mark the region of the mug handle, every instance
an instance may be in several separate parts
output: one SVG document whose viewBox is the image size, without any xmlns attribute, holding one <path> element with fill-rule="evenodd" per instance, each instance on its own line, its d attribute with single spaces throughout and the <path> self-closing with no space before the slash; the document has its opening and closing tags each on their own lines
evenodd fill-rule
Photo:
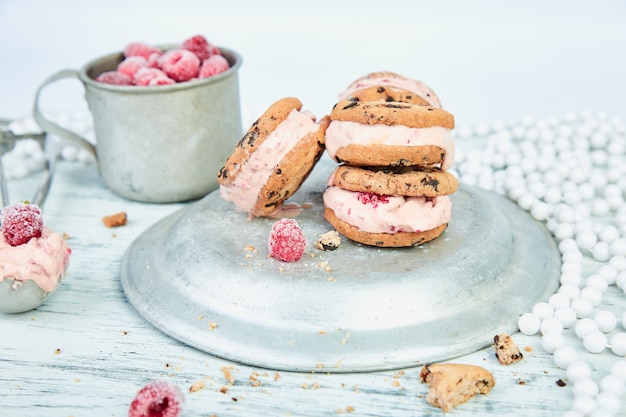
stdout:
<svg viewBox="0 0 626 417">
<path fill-rule="evenodd" d="M 67 129 L 62 127 L 46 118 L 40 110 L 39 101 L 42 90 L 48 85 L 56 81 L 66 78 L 75 78 L 80 80 L 78 70 L 67 69 L 66 70 L 62 70 L 47 78 L 37 89 L 33 110 L 33 117 L 41 129 L 48 133 L 52 133 L 87 151 L 96 159 L 96 147 L 86 139 L 79 135 Z"/>
</svg>

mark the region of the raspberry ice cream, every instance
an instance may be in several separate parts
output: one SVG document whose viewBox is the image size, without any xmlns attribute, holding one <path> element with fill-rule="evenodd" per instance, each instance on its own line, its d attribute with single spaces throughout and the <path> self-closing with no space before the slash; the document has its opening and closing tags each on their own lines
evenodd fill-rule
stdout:
<svg viewBox="0 0 626 417">
<path fill-rule="evenodd" d="M 0 283 L 6 279 L 12 280 L 14 289 L 18 289 L 20 284 L 28 281 L 32 281 L 45 292 L 53 292 L 69 264 L 69 259 L 71 251 L 66 242 L 60 235 L 45 227 L 40 238 L 32 238 L 26 243 L 16 246 L 11 246 L 4 237 L 0 235 Z"/>
<path fill-rule="evenodd" d="M 250 156 L 248 160 L 239 167 L 239 171 L 231 173 L 231 176 L 236 178 L 228 185 L 220 185 L 220 194 L 223 199 L 233 202 L 240 211 L 251 212 L 255 206 L 259 193 L 273 172 L 277 165 L 302 137 L 319 130 L 319 126 L 314 120 L 313 116 L 294 109 L 259 146 Z"/>
<path fill-rule="evenodd" d="M 386 74 L 378 76 L 366 77 L 357 80 L 344 91 L 339 94 L 339 101 L 347 99 L 354 92 L 368 87 L 377 86 L 394 87 L 412 92 L 418 95 L 428 102 L 432 106 L 438 108 L 442 108 L 440 100 L 431 88 L 419 81 L 390 74 Z"/>
<path fill-rule="evenodd" d="M 441 169 L 446 170 L 451 167 L 455 152 L 455 143 L 452 137 L 451 130 L 443 127 L 413 128 L 402 125 L 387 126 L 382 124 L 366 125 L 354 122 L 333 120 L 326 130 L 326 149 L 330 157 L 336 160 L 336 153 L 338 149 L 353 144 L 361 145 L 380 144 L 402 146 L 418 146 L 433 145 L 442 148 L 445 152 L 445 158 L 442 162 Z"/>
<path fill-rule="evenodd" d="M 323 198 L 325 206 L 333 210 L 336 217 L 344 222 L 356 227 L 363 232 L 375 233 L 421 232 L 433 229 L 449 222 L 451 215 L 451 199 L 447 196 L 440 196 L 432 198 L 422 197 L 388 196 L 381 196 L 369 193 L 363 193 L 345 190 L 335 186 L 331 186 L 325 191 Z"/>
</svg>

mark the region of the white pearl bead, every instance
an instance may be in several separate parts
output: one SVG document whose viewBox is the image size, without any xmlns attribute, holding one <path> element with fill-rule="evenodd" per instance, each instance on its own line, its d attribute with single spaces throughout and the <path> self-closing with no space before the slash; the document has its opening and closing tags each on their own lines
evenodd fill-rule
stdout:
<svg viewBox="0 0 626 417">
<path fill-rule="evenodd" d="M 594 306 L 590 300 L 581 296 L 573 299 L 571 305 L 571 307 L 576 311 L 578 318 L 583 318 L 590 317 L 593 311 Z M 582 290 L 581 293 L 582 295 Z"/>
<path fill-rule="evenodd" d="M 531 215 L 535 220 L 540 221 L 545 221 L 552 212 L 552 206 L 541 201 L 535 201 L 532 205 L 530 209 Z"/>
<path fill-rule="evenodd" d="M 572 392 L 574 396 L 583 396 L 594 397 L 598 394 L 600 390 L 598 385 L 593 379 L 589 378 L 582 378 L 577 380 L 572 388 Z"/>
<path fill-rule="evenodd" d="M 532 194 L 528 193 L 521 196 L 517 201 L 518 206 L 523 209 L 527 211 L 531 209 L 531 208 L 535 202 L 536 198 Z"/>
<path fill-rule="evenodd" d="M 577 360 L 569 364 L 566 371 L 567 377 L 571 382 L 575 383 L 579 380 L 585 378 L 591 378 L 591 369 L 587 363 L 582 361 Z"/>
<path fill-rule="evenodd" d="M 616 328 L 617 320 L 614 314 L 606 310 L 602 310 L 597 312 L 594 316 L 594 320 L 597 324 L 600 331 L 604 333 L 608 333 L 612 331 Z"/>
<path fill-rule="evenodd" d="M 553 219 L 557 222 L 557 226 L 553 231 L 554 236 L 557 240 L 561 240 L 569 238 L 572 238 L 574 235 L 574 229 L 572 224 L 568 223 L 560 223 L 555 219 Z"/>
<path fill-rule="evenodd" d="M 541 320 L 545 319 L 545 318 L 553 316 L 554 310 L 554 309 L 551 305 L 546 302 L 540 302 L 536 304 L 535 304 L 532 309 L 532 313 L 534 314 Z"/>
<path fill-rule="evenodd" d="M 607 338 L 605 334 L 598 330 L 592 331 L 586 334 L 583 339 L 583 344 L 586 350 L 592 353 L 600 353 L 604 351 L 607 346 Z"/>
<path fill-rule="evenodd" d="M 575 328 L 575 332 L 578 337 L 582 339 L 589 333 L 593 331 L 598 331 L 598 326 L 594 319 L 588 318 L 582 318 L 576 323 Z"/>
<path fill-rule="evenodd" d="M 565 239 L 559 242 L 558 247 L 559 251 L 562 253 L 569 251 L 578 251 L 579 249 L 578 245 L 574 239 L 568 238 L 570 239 Z M 559 219 L 562 221 L 567 221 L 565 220 Z"/>
<path fill-rule="evenodd" d="M 537 334 L 540 329 L 541 320 L 536 314 L 532 313 L 524 313 L 518 320 L 518 326 L 520 330 L 523 334 L 531 336 Z"/>
<path fill-rule="evenodd" d="M 562 273 L 569 272 L 573 273 L 582 274 L 583 269 L 582 264 L 582 262 L 578 260 L 567 260 L 562 263 L 561 267 L 561 271 Z"/>
<path fill-rule="evenodd" d="M 622 405 L 620 400 L 620 396 L 617 396 L 611 393 L 605 392 L 600 392 L 596 397 L 596 402 L 599 407 L 597 411 L 589 416 L 592 417 L 616 416 L 621 409 Z M 599 414 L 599 412 L 605 412 L 605 414 Z"/>
<path fill-rule="evenodd" d="M 616 279 L 615 284 L 618 288 L 622 289 L 626 288 L 626 271 L 622 271 L 617 275 Z"/>
<path fill-rule="evenodd" d="M 581 263 L 584 258 L 584 256 L 580 250 L 569 250 L 562 253 L 562 260 L 565 262 L 577 262 Z"/>
<path fill-rule="evenodd" d="M 613 335 L 610 340 L 610 345 L 611 351 L 615 354 L 619 356 L 626 356 L 626 333 L 621 332 Z"/>
<path fill-rule="evenodd" d="M 562 333 L 564 329 L 563 323 L 555 317 L 548 317 L 543 319 L 540 326 L 540 330 L 543 335 L 547 333 L 555 332 L 558 333 Z"/>
<path fill-rule="evenodd" d="M 591 253 L 594 259 L 601 262 L 605 262 L 610 259 L 611 255 L 608 243 L 600 241 L 595 244 L 591 250 Z"/>
<path fill-rule="evenodd" d="M 593 199 L 596 193 L 594 186 L 587 182 L 585 183 L 581 183 L 578 188 L 579 195 L 580 195 L 582 200 L 589 200 Z"/>
<path fill-rule="evenodd" d="M 608 265 L 602 265 L 599 269 L 597 273 L 603 277 L 607 280 L 607 285 L 613 285 L 615 282 L 618 272 L 616 268 L 612 266 L 607 264 Z"/>
<path fill-rule="evenodd" d="M 587 287 L 587 286 L 581 289 L 580 297 L 586 299 L 590 301 L 593 307 L 599 306 L 602 300 L 603 296 L 602 292 L 598 289 L 594 287 Z"/>
<path fill-rule="evenodd" d="M 622 314 L 621 319 L 621 323 L 623 328 L 626 329 L 626 311 Z"/>
<path fill-rule="evenodd" d="M 586 279 L 585 286 L 588 287 L 596 288 L 597 289 L 603 293 L 607 290 L 608 286 L 608 282 L 606 278 L 599 274 L 592 274 Z"/>
<path fill-rule="evenodd" d="M 607 215 L 611 209 L 608 202 L 605 200 L 601 198 L 595 198 L 591 203 L 591 212 L 594 216 L 599 217 L 603 217 Z"/>
<path fill-rule="evenodd" d="M 624 247 L 626 250 L 626 239 L 621 238 L 611 242 L 610 249 L 613 256 L 609 261 L 609 265 L 613 266 L 614 268 L 618 270 L 618 273 L 626 270 L 626 257 L 621 254 L 615 254 L 613 250 L 613 246 L 616 242 L 621 241 L 620 244 L 624 243 Z"/>
<path fill-rule="evenodd" d="M 573 300 L 580 296 L 580 289 L 578 286 L 570 284 L 565 284 L 567 285 L 561 285 L 559 289 L 558 288 L 558 292 L 563 294 L 567 296 L 570 300 Z"/>
<path fill-rule="evenodd" d="M 549 297 L 548 302 L 554 309 L 556 314 L 557 309 L 564 307 L 569 307 L 570 303 L 570 299 L 565 295 L 561 293 L 556 293 Z"/>
<path fill-rule="evenodd" d="M 619 360 L 615 362 L 614 362 L 610 370 L 610 374 L 618 377 L 624 383 L 626 383 L 626 360 Z"/>
<path fill-rule="evenodd" d="M 559 332 L 550 332 L 543 335 L 541 341 L 542 347 L 545 351 L 549 353 L 553 353 L 557 349 L 565 344 L 565 340 L 563 334 Z"/>
<path fill-rule="evenodd" d="M 572 404 L 572 409 L 581 413 L 586 416 L 588 416 L 592 413 L 597 409 L 597 405 L 594 399 L 590 397 L 584 396 L 578 396 L 573 399 Z"/>
<path fill-rule="evenodd" d="M 553 361 L 559 368 L 563 369 L 567 369 L 567 367 L 578 359 L 578 354 L 576 350 L 572 347 L 565 345 L 559 347 L 554 351 L 553 356 Z"/>
<path fill-rule="evenodd" d="M 582 276 L 580 273 L 572 272 L 563 272 L 560 277 L 560 283 L 563 285 L 575 285 L 577 286 L 581 284 L 582 280 Z"/>
<path fill-rule="evenodd" d="M 584 230 L 579 233 L 576 237 L 576 241 L 579 247 L 584 250 L 589 250 L 595 246 L 597 242 L 597 235 L 592 231 Z"/>
<path fill-rule="evenodd" d="M 620 236 L 620 232 L 618 228 L 612 225 L 605 225 L 601 230 L 599 234 L 599 239 L 605 242 L 609 243 L 619 238 Z M 610 245 L 609 248 L 610 250 Z"/>
<path fill-rule="evenodd" d="M 623 381 L 618 377 L 614 375 L 608 374 L 603 377 L 600 381 L 599 386 L 601 392 L 611 393 L 619 397 L 623 395 L 626 391 L 626 387 Z"/>
<path fill-rule="evenodd" d="M 564 328 L 569 328 L 573 326 L 577 321 L 577 316 L 575 310 L 568 306 L 569 307 L 561 307 L 555 310 L 554 317 L 560 320 Z"/>
</svg>

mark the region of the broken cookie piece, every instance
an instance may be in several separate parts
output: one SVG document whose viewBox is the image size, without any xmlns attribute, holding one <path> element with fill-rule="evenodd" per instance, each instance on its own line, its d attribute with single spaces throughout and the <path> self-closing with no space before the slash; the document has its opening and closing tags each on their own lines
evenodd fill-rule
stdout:
<svg viewBox="0 0 626 417">
<path fill-rule="evenodd" d="M 426 399 L 428 403 L 443 410 L 444 412 L 448 412 L 458 405 L 466 402 L 479 393 L 484 395 L 488 394 L 495 385 L 495 381 L 492 374 L 484 368 L 478 366 L 461 364 L 430 364 L 423 367 L 420 373 L 421 383 L 429 383 L 429 390 Z"/>
<path fill-rule="evenodd" d="M 337 249 L 341 242 L 341 239 L 338 232 L 333 230 L 320 235 L 319 239 L 315 242 L 315 246 L 319 249 L 325 251 L 332 251 Z"/>
<path fill-rule="evenodd" d="M 127 221 L 127 215 L 125 212 L 121 212 L 115 214 L 103 217 L 102 220 L 105 226 L 109 228 L 116 227 L 118 227 L 126 225 Z"/>
<path fill-rule="evenodd" d="M 505 365 L 509 365 L 522 360 L 523 359 L 523 355 L 511 336 L 505 333 L 501 333 L 494 337 L 494 343 L 495 353 L 496 357 L 501 364 Z"/>
</svg>

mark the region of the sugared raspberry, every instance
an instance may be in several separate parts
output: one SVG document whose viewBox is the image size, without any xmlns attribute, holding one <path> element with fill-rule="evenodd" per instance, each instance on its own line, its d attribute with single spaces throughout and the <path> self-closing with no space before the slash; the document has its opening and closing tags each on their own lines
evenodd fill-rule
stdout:
<svg viewBox="0 0 626 417">
<path fill-rule="evenodd" d="M 5 240 L 12 246 L 17 246 L 27 243 L 30 239 L 41 237 L 43 228 L 43 222 L 41 210 L 37 205 L 20 203 L 20 204 L 11 205 L 4 207 L 0 213 L 0 222 Z"/>
<path fill-rule="evenodd" d="M 135 85 L 140 86 L 152 86 L 173 84 L 176 82 L 167 76 L 162 70 L 155 68 L 151 68 L 145 67 L 141 68 L 137 71 L 133 80 Z"/>
<path fill-rule="evenodd" d="M 389 196 L 385 195 L 381 195 L 369 192 L 358 192 L 357 195 L 358 200 L 363 204 L 369 204 L 376 208 L 380 204 L 384 204 L 389 203 Z"/>
<path fill-rule="evenodd" d="M 169 77 L 178 82 L 188 81 L 198 76 L 200 64 L 200 61 L 195 54 L 185 49 L 175 49 L 166 52 L 159 60 L 160 67 L 165 73 Z"/>
<path fill-rule="evenodd" d="M 128 75 L 118 71 L 108 71 L 100 74 L 96 79 L 96 81 L 108 84 L 117 85 L 133 85 L 133 79 Z"/>
<path fill-rule="evenodd" d="M 307 243 L 301 228 L 296 220 L 288 218 L 284 218 L 274 223 L 270 232 L 268 242 L 270 256 L 285 262 L 290 262 L 299 260 L 304 253 Z"/>
<path fill-rule="evenodd" d="M 124 50 L 124 57 L 137 56 L 141 56 L 147 60 L 150 56 L 150 55 L 156 52 L 160 54 L 161 52 L 156 48 L 152 46 L 142 42 L 135 42 L 128 44 Z"/>
<path fill-rule="evenodd" d="M 153 380 L 140 390 L 130 405 L 128 417 L 177 417 L 181 415 L 185 399 L 183 394 L 179 387 L 175 384 L 166 380 Z"/>
<path fill-rule="evenodd" d="M 125 59 L 118 64 L 117 71 L 125 74 L 132 78 L 134 77 L 136 72 L 141 68 L 148 67 L 149 65 L 148 60 L 141 56 L 132 56 Z"/>
<path fill-rule="evenodd" d="M 198 78 L 207 78 L 215 75 L 225 71 L 229 69 L 229 64 L 227 60 L 223 56 L 219 55 L 213 55 L 207 59 L 202 62 L 199 73 Z"/>
<path fill-rule="evenodd" d="M 181 47 L 192 52 L 199 58 L 201 62 L 207 59 L 211 56 L 220 54 L 219 48 L 209 43 L 205 37 L 201 35 L 197 35 L 185 40 L 182 44 Z"/>
</svg>

